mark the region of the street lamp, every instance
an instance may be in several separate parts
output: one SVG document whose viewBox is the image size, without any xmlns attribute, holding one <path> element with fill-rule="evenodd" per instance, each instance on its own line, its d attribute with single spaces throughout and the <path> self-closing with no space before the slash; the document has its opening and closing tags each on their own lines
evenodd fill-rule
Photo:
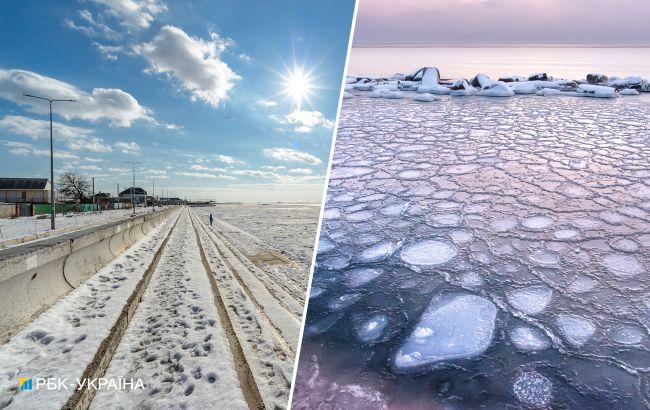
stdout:
<svg viewBox="0 0 650 410">
<path fill-rule="evenodd" d="M 132 171 L 132 185 L 131 189 L 132 199 L 133 215 L 135 215 L 135 190 L 134 192 L 135 186 L 135 165 L 138 164 L 143 163 L 140 161 L 125 161 L 126 163 L 131 164 L 133 168 Z"/>
<path fill-rule="evenodd" d="M 50 127 L 50 172 L 51 188 L 50 192 L 51 214 L 51 230 L 55 230 L 55 210 L 54 187 L 54 176 L 53 153 L 53 130 L 52 107 L 52 102 L 76 102 L 76 100 L 68 99 L 51 99 L 43 97 L 26 94 L 23 94 L 23 96 L 49 101 Z"/>
</svg>

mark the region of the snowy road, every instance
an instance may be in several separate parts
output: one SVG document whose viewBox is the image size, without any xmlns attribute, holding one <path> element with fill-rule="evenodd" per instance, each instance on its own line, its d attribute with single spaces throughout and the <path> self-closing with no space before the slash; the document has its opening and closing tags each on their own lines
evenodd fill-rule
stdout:
<svg viewBox="0 0 650 410">
<path fill-rule="evenodd" d="M 604 101 L 557 97 L 516 96 L 506 99 L 442 97 L 440 101 L 422 104 L 410 100 L 372 99 L 361 93 L 343 102 L 322 228 L 293 403 L 296 409 L 311 408 L 324 401 L 335 407 L 353 399 L 359 406 L 408 408 L 451 407 L 529 408 L 647 408 L 650 403 L 650 240 L 650 95 Z"/>
<path fill-rule="evenodd" d="M 243 252 L 207 225 L 188 208 L 183 208 L 81 286 L 68 294 L 0 348 L 2 368 L 0 379 L 0 407 L 30 408 L 50 408 L 83 403 L 93 408 L 215 408 L 286 408 L 300 325 L 301 304 L 277 282 L 254 264 Z M 43 378 L 65 378 L 69 382 L 90 377 L 116 381 L 133 381 L 135 387 L 88 389 L 76 391 L 72 385 L 66 389 L 48 390 L 42 387 L 28 392 L 17 388 L 20 377 Z"/>
</svg>

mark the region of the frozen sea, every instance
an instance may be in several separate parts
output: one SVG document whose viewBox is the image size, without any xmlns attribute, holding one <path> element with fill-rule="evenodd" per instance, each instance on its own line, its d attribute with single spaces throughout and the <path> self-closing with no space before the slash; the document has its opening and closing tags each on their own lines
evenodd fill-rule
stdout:
<svg viewBox="0 0 650 410">
<path fill-rule="evenodd" d="M 650 46 L 608 46 L 558 45 L 531 44 L 502 46 L 496 45 L 474 47 L 470 46 L 383 46 L 354 46 L 351 50 L 348 73 L 360 75 L 371 74 L 389 76 L 399 72 L 407 73 L 416 68 L 431 65 L 434 61 L 443 78 L 471 78 L 478 73 L 485 73 L 496 80 L 501 76 L 518 75 L 525 76 L 542 71 L 559 78 L 578 80 L 593 72 L 619 77 L 636 76 L 650 78 Z"/>
<path fill-rule="evenodd" d="M 295 409 L 323 407 L 402 408 L 648 408 L 650 399 L 650 95 L 601 100 L 567 97 L 455 98 L 446 96 L 432 103 L 416 103 L 407 92 L 402 100 L 368 98 L 368 93 L 354 92 L 355 96 L 343 102 L 307 316 L 293 403 Z"/>
</svg>

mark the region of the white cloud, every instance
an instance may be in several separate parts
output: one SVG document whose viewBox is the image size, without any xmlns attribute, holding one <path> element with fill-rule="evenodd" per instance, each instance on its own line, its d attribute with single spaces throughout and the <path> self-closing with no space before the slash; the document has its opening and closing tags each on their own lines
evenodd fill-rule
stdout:
<svg viewBox="0 0 650 410">
<path fill-rule="evenodd" d="M 201 165 L 192 165 L 190 168 L 191 170 L 202 171 L 217 173 L 222 172 L 228 171 L 224 168 L 214 168 Z"/>
<path fill-rule="evenodd" d="M 105 45 L 97 43 L 93 43 L 104 59 L 116 61 L 118 58 L 118 54 L 123 53 L 124 51 L 124 46 Z"/>
<path fill-rule="evenodd" d="M 232 174 L 236 175 L 256 177 L 270 179 L 275 179 L 279 178 L 279 175 L 273 172 L 270 172 L 258 170 L 234 170 L 236 171 L 232 171 Z"/>
<path fill-rule="evenodd" d="M 218 179 L 231 180 L 235 180 L 236 178 L 231 176 L 225 175 L 218 175 L 209 173 L 193 172 L 177 172 L 176 175 L 183 176 L 208 179 Z"/>
<path fill-rule="evenodd" d="M 101 169 L 100 167 L 93 165 L 80 165 L 82 166 L 78 166 L 77 168 L 84 171 L 100 171 Z"/>
<path fill-rule="evenodd" d="M 121 38 L 121 34 L 102 22 L 95 19 L 89 10 L 79 10 L 79 16 L 82 21 L 82 24 L 76 22 L 71 19 L 64 20 L 64 25 L 73 30 L 80 32 L 86 36 L 91 38 L 100 37 L 110 40 L 117 40 Z"/>
<path fill-rule="evenodd" d="M 130 30 L 136 30 L 148 28 L 156 15 L 164 12 L 167 8 L 165 4 L 157 0 L 91 0 L 94 2 L 102 5 L 106 7 L 105 12 L 108 15 L 113 17 L 119 21 L 121 25 Z"/>
<path fill-rule="evenodd" d="M 232 157 L 228 156 L 219 154 L 220 155 L 216 155 L 216 159 L 220 162 L 229 165 L 231 165 L 237 162 L 241 162 L 236 160 Z"/>
<path fill-rule="evenodd" d="M 103 162 L 106 160 L 97 158 L 89 157 L 84 157 L 83 159 L 88 162 L 94 163 L 98 163 Z"/>
<path fill-rule="evenodd" d="M 220 54 L 228 46 L 228 41 L 220 38 L 216 33 L 211 33 L 211 40 L 204 40 L 190 36 L 181 29 L 173 26 L 164 26 L 156 37 L 150 42 L 137 45 L 133 47 L 135 53 L 142 56 L 149 62 L 150 66 L 147 71 L 174 77 L 186 91 L 190 92 L 192 100 L 201 100 L 213 106 L 217 106 L 222 100 L 227 99 L 229 92 L 240 77 L 224 62 L 220 58 Z"/>
<path fill-rule="evenodd" d="M 23 93 L 52 98 L 73 99 L 77 102 L 64 102 L 54 103 L 54 112 L 67 120 L 76 119 L 91 121 L 108 120 L 111 126 L 120 127 L 130 127 L 134 121 L 142 119 L 149 121 L 154 121 L 148 108 L 141 106 L 132 95 L 120 89 L 95 88 L 89 93 L 82 90 L 70 84 L 26 70 L 8 70 L 0 69 L 0 98 L 5 99 L 25 107 L 28 111 L 41 114 L 49 114 L 49 107 L 46 101 L 25 97 Z"/>
<path fill-rule="evenodd" d="M 107 152 L 111 152 L 112 148 L 101 139 L 93 135 L 94 131 L 90 129 L 65 125 L 66 124 L 54 123 L 53 130 L 55 140 L 62 139 L 67 147 L 74 151 Z M 22 116 L 6 115 L 0 122 L 0 128 L 12 134 L 25 136 L 35 140 L 49 138 L 50 126 L 49 121 L 34 119 Z"/>
<path fill-rule="evenodd" d="M 278 104 L 276 101 L 264 99 L 259 99 L 255 102 L 259 105 L 265 108 L 268 108 L 277 106 Z"/>
<path fill-rule="evenodd" d="M 298 132 L 309 132 L 316 127 L 321 127 L 330 129 L 333 128 L 333 121 L 326 119 L 322 113 L 318 111 L 293 111 L 293 112 L 285 116 L 286 120 L 291 124 L 295 125 Z"/>
<path fill-rule="evenodd" d="M 238 58 L 242 61 L 247 62 L 251 62 L 253 58 L 244 53 L 240 53 L 238 56 Z"/>
<path fill-rule="evenodd" d="M 324 114 L 318 111 L 294 111 L 279 119 L 277 116 L 271 116 L 272 119 L 281 123 L 292 125 L 295 131 L 303 133 L 311 132 L 314 128 L 319 127 L 330 129 L 334 127 L 334 122 L 324 117 Z"/>
<path fill-rule="evenodd" d="M 139 154 L 140 150 L 140 148 L 138 144 L 134 142 L 127 142 L 119 141 L 114 144 L 115 148 L 124 154 L 128 154 L 133 155 Z"/>
<path fill-rule="evenodd" d="M 130 173 L 133 171 L 126 168 L 115 168 L 111 167 L 113 168 L 108 168 L 108 171 L 112 173 L 121 174 L 125 174 Z"/>
<path fill-rule="evenodd" d="M 288 148 L 273 148 L 271 149 L 264 149 L 263 154 L 267 157 L 286 162 L 301 162 L 316 165 L 321 164 L 321 160 L 317 157 L 309 153 L 303 152 Z"/>
<path fill-rule="evenodd" d="M 29 155 L 46 156 L 50 157 L 50 150 L 37 148 L 31 144 L 13 141 L 2 140 L 2 144 L 8 147 L 10 147 L 9 152 L 18 155 L 25 156 Z M 54 153 L 54 157 L 58 159 L 76 159 L 79 157 L 72 153 L 60 150 L 56 150 Z"/>
<path fill-rule="evenodd" d="M 314 172 L 310 169 L 306 168 L 293 168 L 295 169 L 290 169 L 288 172 L 293 174 L 306 175 L 312 174 Z"/>
</svg>

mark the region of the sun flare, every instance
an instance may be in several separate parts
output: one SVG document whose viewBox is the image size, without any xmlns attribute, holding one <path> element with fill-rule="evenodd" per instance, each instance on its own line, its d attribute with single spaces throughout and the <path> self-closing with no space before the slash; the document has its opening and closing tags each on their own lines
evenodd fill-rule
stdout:
<svg viewBox="0 0 650 410">
<path fill-rule="evenodd" d="M 315 86 L 311 74 L 300 67 L 295 67 L 283 76 L 284 82 L 285 92 L 293 101 L 295 107 L 300 108 L 305 101 L 309 101 L 309 96 L 312 95 Z"/>
</svg>

